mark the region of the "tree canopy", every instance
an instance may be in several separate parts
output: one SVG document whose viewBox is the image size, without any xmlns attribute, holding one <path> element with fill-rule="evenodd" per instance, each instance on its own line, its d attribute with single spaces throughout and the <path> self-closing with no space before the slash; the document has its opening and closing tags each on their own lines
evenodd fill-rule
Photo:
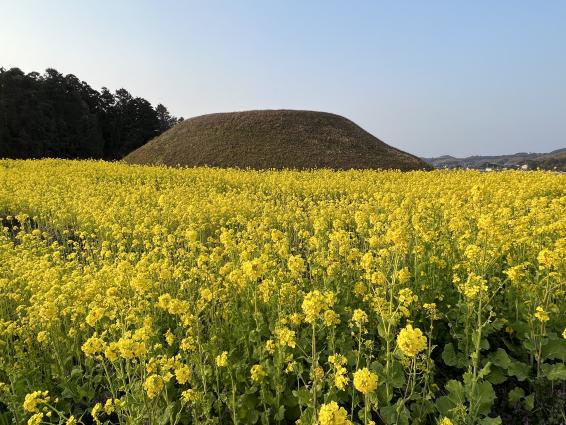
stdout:
<svg viewBox="0 0 566 425">
<path fill-rule="evenodd" d="M 99 92 L 72 74 L 64 75 L 53 69 L 47 69 L 44 74 L 33 72 L 26 74 L 18 68 L 5 69 L 0 67 L 0 158 L 35 158 L 48 157 L 71 158 L 90 158 L 112 160 L 119 159 L 163 132 L 182 120 L 171 115 L 164 105 L 158 104 L 155 108 L 145 99 L 133 96 L 125 89 L 121 88 L 113 93 L 104 87 Z"/>
</svg>

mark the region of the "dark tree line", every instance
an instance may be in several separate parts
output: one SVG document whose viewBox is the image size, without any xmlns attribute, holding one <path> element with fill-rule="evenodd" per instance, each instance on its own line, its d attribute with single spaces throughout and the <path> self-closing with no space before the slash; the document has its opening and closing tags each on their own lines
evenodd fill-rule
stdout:
<svg viewBox="0 0 566 425">
<path fill-rule="evenodd" d="M 26 74 L 17 68 L 8 69 L 0 68 L 0 158 L 37 158 L 41 157 L 119 159 L 182 120 L 170 115 L 166 107 L 160 104 L 155 108 L 146 100 L 140 97 L 134 97 L 124 88 L 112 93 L 105 87 L 99 92 L 72 74 L 63 75 L 53 69 L 47 69 L 44 74 L 33 72 Z"/>
</svg>

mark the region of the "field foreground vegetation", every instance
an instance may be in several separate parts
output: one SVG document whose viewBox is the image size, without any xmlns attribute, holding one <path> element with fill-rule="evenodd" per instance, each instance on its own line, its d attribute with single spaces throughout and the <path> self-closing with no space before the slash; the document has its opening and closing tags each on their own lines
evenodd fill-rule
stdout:
<svg viewBox="0 0 566 425">
<path fill-rule="evenodd" d="M 356 171 L 340 172 L 243 171 L 211 169 L 174 169 L 83 161 L 20 161 L 0 160 L 0 423 L 247 424 L 435 424 L 563 423 L 566 393 L 566 175 L 543 172 L 482 173 L 473 171 L 395 172 Z"/>
</svg>

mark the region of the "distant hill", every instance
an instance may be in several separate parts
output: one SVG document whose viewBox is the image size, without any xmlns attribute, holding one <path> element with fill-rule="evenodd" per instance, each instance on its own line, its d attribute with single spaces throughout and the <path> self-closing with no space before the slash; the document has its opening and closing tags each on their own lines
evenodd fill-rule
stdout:
<svg viewBox="0 0 566 425">
<path fill-rule="evenodd" d="M 319 168 L 342 169 L 390 169 L 411 170 L 432 168 L 421 159 L 386 144 L 346 118 L 330 113 L 294 110 L 259 110 L 253 111 L 211 114 L 188 119 L 177 125 L 125 157 L 126 162 L 138 164 L 163 164 L 171 166 L 204 166 L 264 169 L 308 169 Z"/>
<path fill-rule="evenodd" d="M 436 168 L 459 168 L 482 169 L 501 169 L 506 168 L 510 169 L 517 168 L 538 169 L 536 168 L 551 170 L 566 171 L 566 148 L 553 151 L 549 153 L 525 153 L 523 152 L 510 155 L 490 156 L 472 156 L 464 158 L 458 158 L 447 155 L 433 158 L 423 158 L 423 160 Z"/>
</svg>

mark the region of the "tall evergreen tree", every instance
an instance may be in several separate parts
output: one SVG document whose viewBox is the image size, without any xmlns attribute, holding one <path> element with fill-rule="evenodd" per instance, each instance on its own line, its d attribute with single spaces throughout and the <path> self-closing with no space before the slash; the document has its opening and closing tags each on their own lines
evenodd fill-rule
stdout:
<svg viewBox="0 0 566 425">
<path fill-rule="evenodd" d="M 0 157 L 23 158 L 57 157 L 68 158 L 101 158 L 109 160 L 119 159 L 175 124 L 178 120 L 170 115 L 163 104 L 154 109 L 148 101 L 139 97 L 133 97 L 126 89 L 119 89 L 113 94 L 105 87 L 99 92 L 72 74 L 64 75 L 53 69 L 47 69 L 43 75 L 36 72 L 26 74 L 17 68 L 8 69 L 0 68 Z"/>
</svg>

